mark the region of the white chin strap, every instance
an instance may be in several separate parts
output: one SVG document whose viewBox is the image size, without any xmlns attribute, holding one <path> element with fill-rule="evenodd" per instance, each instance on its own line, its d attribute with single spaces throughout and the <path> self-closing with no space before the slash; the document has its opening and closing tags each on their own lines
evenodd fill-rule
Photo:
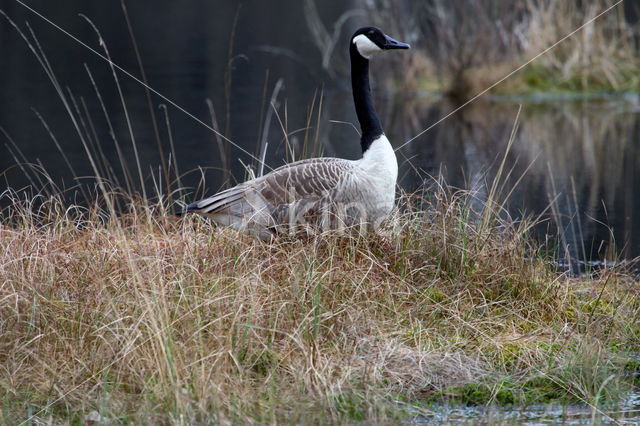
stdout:
<svg viewBox="0 0 640 426">
<path fill-rule="evenodd" d="M 367 37 L 363 33 L 353 38 L 353 42 L 356 46 L 357 49 L 361 56 L 368 59 L 374 54 L 383 51 L 378 46 Z"/>
</svg>

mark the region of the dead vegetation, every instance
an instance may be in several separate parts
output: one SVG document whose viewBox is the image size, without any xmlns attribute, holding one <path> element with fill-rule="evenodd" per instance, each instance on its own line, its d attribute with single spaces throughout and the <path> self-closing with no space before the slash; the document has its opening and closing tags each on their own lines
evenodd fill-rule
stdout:
<svg viewBox="0 0 640 426">
<path fill-rule="evenodd" d="M 406 62 L 399 65 L 409 76 L 413 75 L 416 80 L 412 85 L 423 89 L 444 91 L 454 99 L 465 100 L 477 94 L 581 27 L 574 35 L 566 39 L 498 86 L 494 92 L 501 94 L 541 92 L 613 92 L 636 91 L 640 89 L 640 81 L 636 71 L 640 65 L 638 41 L 638 25 L 626 20 L 623 3 L 607 10 L 616 3 L 603 0 L 584 2 L 576 1 L 530 0 L 516 2 L 464 0 L 404 3 L 376 0 L 365 3 L 368 19 L 385 28 L 391 27 L 415 46 L 410 65 L 405 57 L 392 59 Z M 418 67 L 417 71 L 407 71 L 411 66 Z"/>
<path fill-rule="evenodd" d="M 130 214 L 114 217 L 97 208 L 85 210 L 51 199 L 37 207 L 21 206 L 6 211 L 0 230 L 2 244 L 0 298 L 0 391 L 8 402 L 0 410 L 2 422 L 38 421 L 71 422 L 99 416 L 106 421 L 155 423 L 345 420 L 383 421 L 427 412 L 421 406 L 422 402 L 452 398 L 479 403 L 500 401 L 508 390 L 513 402 L 578 401 L 595 404 L 611 400 L 631 385 L 629 353 L 637 350 L 638 320 L 637 283 L 615 270 L 603 271 L 599 277 L 571 280 L 553 271 L 526 237 L 528 226 L 498 219 L 480 220 L 468 207 L 471 195 L 439 189 L 431 197 L 404 198 L 404 212 L 396 215 L 382 235 L 363 237 L 325 235 L 314 239 L 263 244 L 229 230 L 217 230 L 196 216 L 178 220 L 166 214 L 162 205 L 147 205 L 129 200 Z M 478 402 L 467 389 L 490 385 L 492 390 Z"/>
</svg>

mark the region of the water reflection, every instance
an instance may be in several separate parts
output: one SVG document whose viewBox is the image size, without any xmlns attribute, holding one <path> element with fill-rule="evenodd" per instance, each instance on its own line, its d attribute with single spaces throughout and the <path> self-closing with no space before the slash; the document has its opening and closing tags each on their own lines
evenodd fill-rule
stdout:
<svg viewBox="0 0 640 426">
<path fill-rule="evenodd" d="M 455 406 L 441 406 L 433 409 L 433 415 L 416 417 L 412 423 L 419 424 L 429 424 L 435 421 L 439 424 L 456 424 L 525 425 L 555 424 L 572 425 L 597 424 L 638 424 L 640 420 L 640 394 L 634 392 L 619 406 L 611 408 L 596 409 L 585 405 L 571 405 L 567 406 L 549 405 L 537 405 L 525 407 L 477 407 Z"/>
<path fill-rule="evenodd" d="M 509 214 L 516 219 L 531 214 L 548 220 L 537 228 L 537 236 L 554 235 L 560 230 L 560 244 L 573 264 L 579 259 L 629 258 L 640 254 L 639 233 L 633 222 L 638 221 L 638 171 L 640 152 L 637 145 L 640 124 L 637 97 L 592 101 L 551 101 L 523 104 L 513 145 L 507 153 L 508 141 L 517 116 L 518 104 L 513 102 L 484 102 L 472 104 L 452 116 L 403 150 L 404 155 L 424 173 L 434 175 L 441 172 L 450 185 L 475 191 L 481 201 L 495 176 L 506 152 L 506 169 L 501 177 L 503 198 Z M 440 100 L 422 109 L 412 104 L 410 110 L 402 113 L 410 121 L 399 124 L 410 128 L 397 131 L 402 134 L 416 133 L 422 129 L 410 123 L 431 123 L 455 107 Z M 415 188 L 417 173 L 406 166 L 402 185 Z M 423 119 L 411 117 L 417 114 Z"/>
</svg>

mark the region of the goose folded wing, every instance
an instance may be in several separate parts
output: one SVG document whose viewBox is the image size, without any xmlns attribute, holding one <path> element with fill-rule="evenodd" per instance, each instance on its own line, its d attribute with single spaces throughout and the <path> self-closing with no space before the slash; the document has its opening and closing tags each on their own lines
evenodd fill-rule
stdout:
<svg viewBox="0 0 640 426">
<path fill-rule="evenodd" d="M 352 161 L 333 158 L 317 158 L 298 162 L 283 166 L 264 176 L 260 182 L 256 182 L 256 187 L 263 199 L 273 206 L 284 205 L 302 201 L 313 201 L 325 199 L 333 196 L 334 191 L 353 169 Z"/>
<path fill-rule="evenodd" d="M 335 196 L 335 191 L 339 184 L 347 178 L 354 168 L 353 162 L 348 160 L 333 158 L 315 158 L 285 165 L 259 178 L 245 182 L 190 205 L 186 210 L 202 214 L 217 215 L 221 214 L 237 216 L 254 215 L 252 219 L 257 220 L 264 215 L 272 215 L 271 221 L 277 220 L 275 216 L 282 216 L 290 209 L 294 207 L 299 208 L 303 206 L 306 210 L 311 206 L 321 201 L 328 200 Z"/>
</svg>

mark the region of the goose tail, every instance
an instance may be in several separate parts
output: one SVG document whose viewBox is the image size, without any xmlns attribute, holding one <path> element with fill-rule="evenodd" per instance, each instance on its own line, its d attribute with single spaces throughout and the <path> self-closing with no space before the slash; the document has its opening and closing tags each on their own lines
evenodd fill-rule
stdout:
<svg viewBox="0 0 640 426">
<path fill-rule="evenodd" d="M 189 204 L 182 209 L 181 215 L 190 214 L 190 213 L 205 214 L 210 212 L 215 209 L 216 205 L 212 206 L 215 200 L 209 199 L 203 199 Z"/>
<path fill-rule="evenodd" d="M 189 204 L 183 208 L 183 209 L 180 213 L 180 215 L 182 215 L 190 213 L 196 213 L 202 210 L 201 209 L 200 205 L 201 203 L 202 202 L 198 201 Z"/>
<path fill-rule="evenodd" d="M 242 203 L 246 194 L 245 187 L 247 185 L 240 185 L 215 194 L 211 197 L 194 202 L 188 205 L 183 209 L 182 214 L 192 213 L 203 214 L 212 214 L 221 212 L 229 208 L 232 208 Z"/>
<path fill-rule="evenodd" d="M 197 212 L 199 211 L 198 204 L 198 202 L 194 202 L 190 204 L 182 207 L 180 210 L 176 209 L 176 213 L 175 214 L 179 217 L 181 217 L 187 214 Z"/>
</svg>

